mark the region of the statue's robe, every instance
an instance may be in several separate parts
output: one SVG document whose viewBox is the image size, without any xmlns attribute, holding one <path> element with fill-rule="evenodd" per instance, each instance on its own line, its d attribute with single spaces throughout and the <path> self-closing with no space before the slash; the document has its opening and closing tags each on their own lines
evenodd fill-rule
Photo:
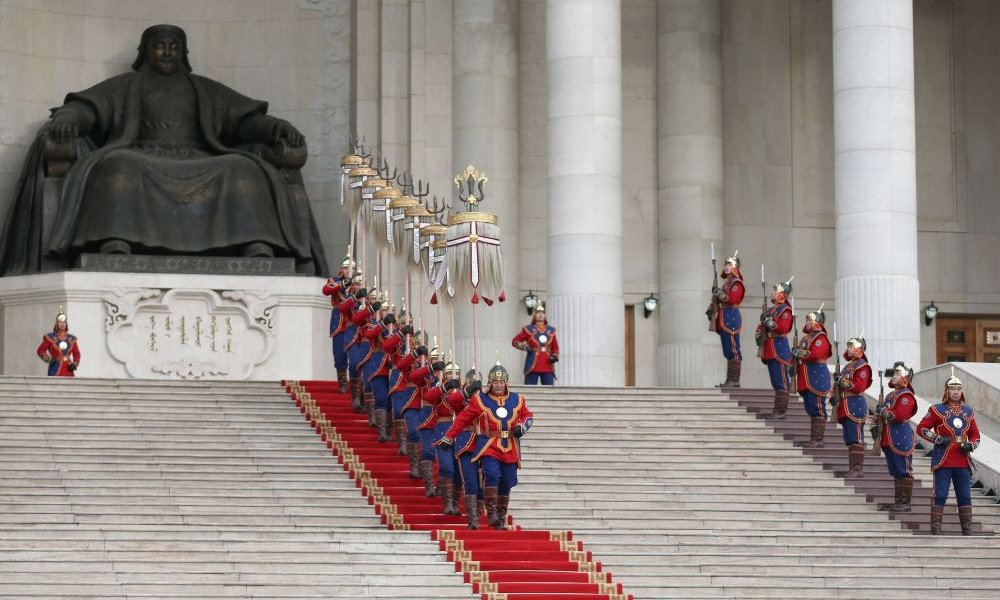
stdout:
<svg viewBox="0 0 1000 600">
<path fill-rule="evenodd" d="M 40 155 L 45 127 L 32 147 L 17 187 L 17 195 L 6 225 L 4 249 L 0 250 L 0 269 L 5 275 L 41 270 L 41 258 L 47 254 L 66 257 L 93 247 L 104 239 L 122 239 L 152 253 L 239 255 L 239 247 L 250 242 L 264 242 L 275 248 L 278 255 L 293 256 L 301 264 L 311 261 L 310 272 L 325 274 L 326 266 L 315 222 L 305 195 L 292 195 L 276 169 L 253 153 L 235 146 L 241 143 L 271 141 L 279 120 L 266 115 L 267 103 L 250 99 L 215 81 L 186 72 L 165 77 L 147 71 L 148 67 L 114 77 L 85 90 L 67 95 L 64 105 L 53 110 L 53 117 L 69 110 L 87 136 L 75 142 L 77 157 L 64 182 L 57 215 L 48 248 L 42 248 L 40 230 L 42 180 Z"/>
</svg>

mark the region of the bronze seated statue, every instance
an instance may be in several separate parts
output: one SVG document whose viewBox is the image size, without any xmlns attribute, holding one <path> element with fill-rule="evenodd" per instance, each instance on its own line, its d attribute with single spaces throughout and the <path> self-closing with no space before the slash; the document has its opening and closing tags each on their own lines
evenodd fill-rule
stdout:
<svg viewBox="0 0 1000 600">
<path fill-rule="evenodd" d="M 144 31 L 131 72 L 113 77 L 86 90 L 67 95 L 63 105 L 55 109 L 33 143 L 21 175 L 0 248 L 0 274 L 11 275 L 66 267 L 83 252 L 278 257 L 294 257 L 298 273 L 327 274 L 321 242 L 299 170 L 307 159 L 304 136 L 289 122 L 267 115 L 267 103 L 249 98 L 217 82 L 191 73 L 184 30 L 171 25 L 157 25 Z"/>
</svg>

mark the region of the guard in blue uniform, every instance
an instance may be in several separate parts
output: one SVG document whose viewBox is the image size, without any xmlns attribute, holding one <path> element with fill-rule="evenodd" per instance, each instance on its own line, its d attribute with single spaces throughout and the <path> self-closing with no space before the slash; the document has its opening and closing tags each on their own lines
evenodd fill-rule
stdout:
<svg viewBox="0 0 1000 600">
<path fill-rule="evenodd" d="M 742 354 L 740 340 L 740 335 L 743 329 L 742 315 L 739 307 L 745 297 L 745 287 L 740 269 L 741 262 L 737 251 L 725 261 L 721 275 L 723 282 L 722 287 L 712 289 L 713 299 L 709 311 L 711 316 L 710 330 L 717 332 L 720 337 L 722 352 L 727 361 L 727 369 L 726 380 L 717 387 L 724 388 L 740 388 Z"/>
<path fill-rule="evenodd" d="M 774 284 L 770 299 L 772 305 L 761 316 L 761 321 L 757 328 L 755 337 L 758 344 L 761 361 L 767 366 L 774 395 L 773 411 L 763 416 L 764 418 L 782 420 L 786 418 L 791 384 L 788 369 L 792 362 L 791 350 L 787 337 L 788 333 L 792 331 L 794 324 L 792 309 L 787 297 L 792 294 L 791 278 L 786 282 Z"/>
<path fill-rule="evenodd" d="M 847 362 L 841 372 L 840 378 L 833 383 L 840 388 L 832 400 L 837 403 L 836 410 L 837 419 L 842 427 L 844 443 L 848 448 L 849 470 L 844 477 L 849 478 L 863 478 L 863 469 L 865 449 L 864 426 L 867 420 L 868 406 L 864 393 L 872 384 L 872 371 L 865 354 L 866 340 L 859 336 L 848 339 L 843 357 Z"/>
<path fill-rule="evenodd" d="M 914 371 L 901 361 L 897 361 L 894 365 L 889 386 L 894 389 L 884 398 L 884 405 L 877 413 L 875 418 L 885 420 L 881 439 L 874 442 L 881 445 L 889 473 L 894 481 L 895 503 L 879 507 L 879 510 L 887 510 L 891 512 L 911 512 L 911 502 L 913 486 L 912 466 L 911 462 L 914 446 L 913 430 L 908 422 L 917 412 L 915 393 L 910 386 Z"/>
<path fill-rule="evenodd" d="M 346 321 L 339 307 L 353 293 L 350 289 L 355 267 L 355 261 L 348 255 L 343 260 L 339 271 L 336 276 L 329 278 L 322 289 L 323 294 L 331 298 L 331 314 L 329 328 L 332 346 L 332 352 L 341 394 L 347 392 L 348 386 L 348 360 L 345 348 L 344 331 L 346 327 Z"/>
<path fill-rule="evenodd" d="M 804 408 L 810 418 L 810 440 L 801 445 L 805 447 L 823 447 L 825 434 L 826 412 L 826 398 L 832 387 L 831 376 L 826 362 L 832 355 L 832 348 L 825 329 L 825 317 L 821 306 L 818 310 L 808 313 L 803 330 L 804 335 L 801 339 L 798 347 L 793 349 L 792 353 L 797 362 L 797 383 L 798 391 L 803 401 Z"/>
</svg>

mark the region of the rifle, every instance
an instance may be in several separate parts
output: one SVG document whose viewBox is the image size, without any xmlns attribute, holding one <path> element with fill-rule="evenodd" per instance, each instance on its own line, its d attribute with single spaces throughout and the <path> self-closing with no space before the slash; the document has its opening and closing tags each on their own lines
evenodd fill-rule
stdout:
<svg viewBox="0 0 1000 600">
<path fill-rule="evenodd" d="M 835 414 L 841 399 L 841 388 L 839 381 L 841 374 L 841 355 L 839 352 L 839 345 L 837 339 L 837 332 L 836 323 L 834 320 L 833 327 L 833 338 L 834 353 L 836 356 L 836 363 L 834 375 L 833 404 L 831 404 L 830 417 L 832 421 L 836 422 Z"/>
<path fill-rule="evenodd" d="M 764 344 L 769 334 L 766 328 L 763 324 L 766 319 L 767 311 L 767 298 L 765 272 L 764 266 L 762 263 L 761 268 L 762 303 L 760 320 L 760 324 L 756 330 L 755 341 L 757 345 L 757 354 L 758 358 L 762 358 Z"/>
<path fill-rule="evenodd" d="M 709 331 L 717 332 L 716 317 L 720 310 L 720 305 L 715 293 L 718 288 L 718 278 L 717 261 L 714 249 L 714 242 L 710 242 L 711 252 L 711 258 L 713 278 L 712 297 L 711 303 L 709 308 L 706 312 L 709 322 Z"/>
<path fill-rule="evenodd" d="M 881 410 L 885 405 L 883 383 L 883 373 L 879 370 L 879 382 L 880 384 L 879 397 L 875 412 L 875 422 L 872 430 L 874 439 L 872 455 L 877 457 L 881 455 L 881 440 L 886 422 L 879 414 Z"/>
</svg>

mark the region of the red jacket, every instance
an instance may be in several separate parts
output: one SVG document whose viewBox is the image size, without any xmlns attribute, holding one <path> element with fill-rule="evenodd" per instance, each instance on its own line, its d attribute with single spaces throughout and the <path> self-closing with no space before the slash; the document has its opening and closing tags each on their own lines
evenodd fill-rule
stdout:
<svg viewBox="0 0 1000 600">
<path fill-rule="evenodd" d="M 465 408 L 456 418 L 452 426 L 444 436 L 454 441 L 456 435 L 466 427 L 480 419 L 480 434 L 487 436 L 488 440 L 471 459 L 476 460 L 484 456 L 492 457 L 503 463 L 515 463 L 520 466 L 519 440 L 511 434 L 519 424 L 526 431 L 530 429 L 533 419 L 533 415 L 526 405 L 524 398 L 514 391 L 501 396 L 480 393 L 473 397 Z"/>
</svg>

